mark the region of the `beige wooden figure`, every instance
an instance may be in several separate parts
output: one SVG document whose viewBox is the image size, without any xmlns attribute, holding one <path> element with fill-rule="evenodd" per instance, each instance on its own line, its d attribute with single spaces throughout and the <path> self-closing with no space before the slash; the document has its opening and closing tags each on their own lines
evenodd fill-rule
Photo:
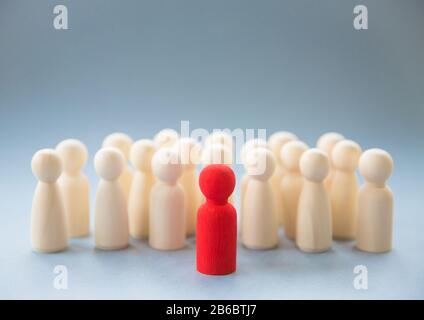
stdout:
<svg viewBox="0 0 424 320">
<path fill-rule="evenodd" d="M 176 142 L 174 146 L 175 150 L 179 155 L 180 160 L 183 167 L 183 171 L 179 181 L 179 183 L 184 190 L 185 194 L 186 212 L 186 232 L 187 236 L 194 235 L 196 230 L 197 212 L 200 205 L 201 196 L 196 169 L 196 165 L 200 163 L 201 147 L 194 139 L 185 137 Z"/>
<path fill-rule="evenodd" d="M 385 151 L 381 149 L 369 149 L 363 153 L 360 159 L 359 166 L 360 173 L 365 178 L 365 183 L 361 188 L 359 192 L 359 201 L 356 240 L 356 247 L 361 250 L 369 252 L 378 253 L 390 251 L 392 247 L 393 201 L 393 196 L 391 191 L 386 185 L 386 181 L 391 174 L 393 167 L 393 161 L 390 155 Z"/>
<path fill-rule="evenodd" d="M 150 199 L 149 234 L 149 243 L 151 247 L 160 250 L 175 250 L 183 248 L 185 245 L 186 237 L 185 196 L 183 188 L 177 183 L 180 177 L 183 169 L 179 159 L 178 154 L 175 149 L 164 147 L 156 152 L 152 160 L 152 167 L 156 180 L 151 192 Z"/>
<path fill-rule="evenodd" d="M 132 182 L 133 174 L 132 169 L 128 166 L 129 160 L 129 156 L 131 148 L 133 141 L 127 134 L 121 133 L 113 133 L 106 137 L 103 142 L 103 147 L 114 147 L 121 151 L 124 157 L 124 161 L 125 161 L 122 173 L 119 179 L 123 189 L 126 199 L 128 200 L 129 195 Z"/>
<path fill-rule="evenodd" d="M 212 145 L 205 146 L 201 154 L 201 162 L 204 167 L 211 164 L 224 164 L 231 167 L 233 163 L 233 154 L 232 150 L 228 147 L 224 145 L 220 144 L 210 144 Z M 233 194 L 229 197 L 228 202 L 232 204 L 234 203 Z M 202 204 L 205 200 L 203 194 L 200 194 Z"/>
<path fill-rule="evenodd" d="M 356 142 L 349 140 L 344 140 L 337 143 L 332 152 L 332 159 L 335 171 L 333 177 L 330 188 L 330 197 L 332 208 L 332 216 L 333 238 L 341 240 L 353 240 L 355 237 L 355 228 L 357 216 L 359 183 L 355 172 L 358 165 L 359 158 L 361 155 L 361 148 Z"/>
<path fill-rule="evenodd" d="M 344 136 L 338 133 L 334 132 L 329 132 L 324 134 L 318 139 L 316 147 L 326 153 L 329 159 L 330 166 L 330 170 L 329 173 L 324 182 L 326 188 L 329 193 L 330 189 L 330 186 L 333 178 L 334 172 L 334 166 L 332 160 L 331 154 L 334 147 L 337 143 L 343 140 L 346 140 Z"/>
<path fill-rule="evenodd" d="M 267 143 L 264 139 L 258 138 L 254 139 L 252 139 L 247 141 L 243 146 L 241 149 L 241 161 L 244 166 L 246 165 L 246 157 L 247 153 L 253 149 L 258 148 L 267 148 Z M 249 176 L 246 172 L 242 178 L 240 184 L 240 197 L 239 220 L 239 225 L 240 235 L 241 237 L 243 227 L 241 227 L 243 222 L 243 206 L 244 200 L 243 202 L 246 187 L 249 180 Z"/>
<path fill-rule="evenodd" d="M 272 175 L 275 168 L 275 162 L 273 154 L 268 150 L 264 148 L 252 148 L 246 155 L 245 163 L 245 168 L 249 177 L 245 191 L 243 207 L 242 242 L 247 248 L 254 249 L 270 249 L 278 246 L 278 224 L 273 197 L 274 195 L 269 180 Z"/>
<path fill-rule="evenodd" d="M 95 244 L 97 248 L 105 250 L 115 250 L 127 248 L 129 239 L 129 228 L 127 208 L 127 204 L 122 186 L 119 180 L 125 165 L 125 159 L 122 152 L 112 147 L 107 147 L 99 150 L 96 154 L 94 160 L 95 171 L 100 178 L 96 195 L 94 215 L 94 226 Z"/>
<path fill-rule="evenodd" d="M 324 184 L 324 180 L 328 174 L 329 170 L 329 161 L 327 155 L 322 151 L 318 149 L 311 149 L 304 152 L 300 160 L 300 170 L 304 180 L 302 190 L 299 198 L 297 222 L 296 237 L 296 243 L 300 250 L 307 252 L 321 252 L 329 250 L 332 244 L 331 204 Z"/>
<path fill-rule="evenodd" d="M 132 164 L 136 170 L 133 179 L 128 204 L 129 226 L 131 236 L 138 239 L 143 239 L 148 237 L 149 225 L 149 209 L 150 193 L 155 180 L 151 166 L 151 160 L 156 150 L 155 145 L 151 140 L 143 139 L 136 142 L 131 146 L 130 159 Z"/>
<path fill-rule="evenodd" d="M 67 220 L 68 234 L 71 237 L 81 237 L 89 235 L 89 183 L 87 178 L 81 171 L 85 165 L 87 160 L 88 154 L 87 148 L 81 141 L 73 139 L 67 139 L 57 145 L 56 150 L 61 158 L 63 166 L 63 171 L 58 181 L 63 197 L 66 216 Z"/>
<path fill-rule="evenodd" d="M 60 158 L 56 151 L 51 149 L 42 149 L 35 153 L 32 159 L 31 165 L 34 176 L 39 180 L 34 195 L 32 204 L 31 225 L 31 241 L 32 249 L 37 252 L 57 252 L 65 250 L 68 245 L 68 237 L 65 210 L 61 192 L 59 187 L 57 181 L 62 171 L 62 163 Z"/>
<path fill-rule="evenodd" d="M 277 216 L 278 216 L 279 225 L 283 225 L 284 211 L 284 206 L 283 199 L 281 195 L 281 183 L 285 170 L 281 162 L 280 154 L 281 152 L 281 148 L 287 143 L 291 141 L 298 140 L 297 136 L 292 133 L 284 131 L 280 131 L 275 133 L 271 135 L 268 141 L 268 147 L 272 152 L 276 161 L 276 167 L 273 175 L 270 180 L 274 195 Z"/>
<path fill-rule="evenodd" d="M 303 183 L 303 178 L 300 172 L 299 163 L 302 155 L 309 147 L 303 142 L 294 140 L 284 145 L 281 150 L 280 156 L 282 164 L 286 170 L 286 172 L 281 182 L 281 196 L 283 197 L 284 209 L 284 233 L 287 238 L 294 240 L 296 236 L 297 214 L 298 202 Z"/>
<path fill-rule="evenodd" d="M 164 129 L 160 131 L 154 136 L 153 141 L 155 144 L 157 149 L 159 149 L 163 147 L 172 147 L 179 138 L 179 135 L 175 130 L 171 129 Z"/>
<path fill-rule="evenodd" d="M 221 144 L 231 149 L 229 150 L 234 150 L 234 146 L 233 139 L 231 135 L 225 131 L 214 131 L 207 137 L 205 142 L 205 146 L 209 146 L 213 144 Z"/>
</svg>

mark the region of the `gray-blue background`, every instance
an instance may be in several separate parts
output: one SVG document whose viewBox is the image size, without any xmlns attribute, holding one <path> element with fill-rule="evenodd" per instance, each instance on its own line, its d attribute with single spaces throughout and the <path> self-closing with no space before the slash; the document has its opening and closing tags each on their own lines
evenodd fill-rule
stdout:
<svg viewBox="0 0 424 320">
<path fill-rule="evenodd" d="M 0 128 L 1 141 L 0 180 L 0 298 L 367 298 L 424 298 L 423 216 L 424 84 L 424 2 L 420 1 L 254 0 L 42 1 L 0 0 Z M 32 195 L 36 182 L 30 171 L 30 158 L 38 148 L 53 147 L 62 139 L 72 137 L 80 139 L 87 144 L 91 155 L 85 171 L 90 179 L 94 196 L 96 180 L 92 165 L 92 157 L 106 134 L 123 130 L 136 139 L 150 137 L 165 126 L 179 129 L 180 120 L 189 120 L 191 128 L 265 128 L 270 133 L 281 129 L 293 131 L 312 146 L 321 133 L 331 130 L 338 131 L 359 142 L 364 149 L 377 146 L 389 150 L 395 161 L 395 170 L 390 182 L 395 195 L 395 220 L 394 249 L 390 254 L 372 255 L 354 251 L 352 243 L 335 243 L 333 251 L 322 255 L 307 255 L 296 250 L 291 242 L 282 238 L 279 250 L 252 252 L 239 247 L 238 272 L 233 276 L 218 278 L 201 276 L 194 271 L 194 244 L 192 239 L 187 250 L 170 253 L 154 252 L 146 244 L 133 241 L 131 249 L 119 252 L 99 252 L 94 250 L 91 238 L 71 242 L 71 250 L 57 255 L 37 255 L 30 251 L 29 226 Z M 53 28 L 53 6 L 64 3 L 69 9 L 69 30 L 59 32 Z M 367 4 L 369 12 L 369 31 L 355 31 L 352 25 L 355 4 Z M 363 264 L 369 268 L 369 290 L 360 292 L 353 288 L 353 266 Z M 55 264 L 65 264 L 69 271 L 69 290 L 59 292 L 52 287 Z"/>
</svg>

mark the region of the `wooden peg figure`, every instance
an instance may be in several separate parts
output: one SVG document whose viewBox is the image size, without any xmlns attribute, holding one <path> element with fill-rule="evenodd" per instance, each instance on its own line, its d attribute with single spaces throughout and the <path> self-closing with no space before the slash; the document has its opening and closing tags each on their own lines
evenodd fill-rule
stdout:
<svg viewBox="0 0 424 320">
<path fill-rule="evenodd" d="M 165 147 L 173 147 L 174 143 L 178 141 L 179 137 L 179 135 L 175 130 L 171 129 L 164 129 L 160 131 L 154 136 L 153 141 L 154 142 L 157 149 L 159 149 Z"/>
<path fill-rule="evenodd" d="M 276 209 L 276 213 L 278 218 L 279 225 L 283 225 L 284 213 L 284 206 L 283 199 L 281 196 L 281 182 L 286 171 L 284 167 L 281 162 L 280 154 L 281 152 L 281 148 L 287 143 L 291 141 L 298 140 L 297 136 L 290 132 L 282 131 L 275 133 L 271 135 L 268 141 L 268 147 L 272 152 L 276 161 L 276 165 L 274 173 L 270 180 L 271 186 L 273 190 Z"/>
<path fill-rule="evenodd" d="M 246 156 L 249 151 L 255 148 L 267 148 L 267 143 L 264 139 L 256 138 L 258 139 L 253 139 L 249 140 L 245 143 L 241 149 L 241 161 L 243 165 L 244 167 L 246 163 Z M 243 222 L 243 208 L 244 196 L 246 187 L 249 180 L 249 176 L 246 172 L 242 178 L 240 184 L 240 201 L 239 216 L 239 220 L 240 236 L 242 236 Z"/>
<path fill-rule="evenodd" d="M 207 201 L 198 209 L 198 215 L 196 233 L 196 255 L 197 271 L 204 274 L 211 275 L 224 275 L 232 273 L 236 271 L 237 231 L 237 216 L 235 208 L 229 203 L 227 199 L 233 191 L 235 186 L 235 176 L 231 168 L 225 165 L 219 164 L 212 164 L 205 167 L 200 174 L 199 181 L 200 188 Z"/>
<path fill-rule="evenodd" d="M 125 165 L 125 160 L 122 152 L 112 147 L 107 147 L 99 150 L 96 154 L 94 160 L 95 171 L 100 178 L 96 195 L 94 215 L 94 226 L 95 244 L 97 248 L 105 250 L 115 250 L 127 248 L 129 240 L 129 228 L 126 198 L 121 184 L 119 180 Z"/>
<path fill-rule="evenodd" d="M 232 150 L 228 147 L 222 144 L 212 144 L 205 147 L 202 152 L 201 157 L 201 161 L 204 166 L 207 166 L 211 164 L 224 164 L 230 167 L 233 163 L 233 155 Z"/>
<path fill-rule="evenodd" d="M 360 157 L 359 168 L 361 174 L 365 180 L 365 184 L 360 188 L 359 195 L 359 202 L 356 239 L 356 247 L 361 250 L 374 253 L 380 253 L 390 251 L 392 247 L 393 201 L 393 196 L 391 191 L 386 185 L 386 181 L 391 174 L 393 167 L 393 161 L 389 153 L 381 149 L 369 149 Z"/>
<path fill-rule="evenodd" d="M 89 235 L 89 183 L 87 177 L 81 171 L 86 164 L 88 153 L 86 146 L 81 141 L 73 139 L 67 139 L 57 145 L 56 150 L 61 158 L 63 165 L 63 171 L 58 181 L 63 197 L 68 229 L 68 235 L 71 237 L 83 237 Z"/>
<path fill-rule="evenodd" d="M 186 230 L 187 236 L 194 235 L 196 229 L 197 211 L 200 206 L 201 199 L 200 194 L 200 190 L 198 184 L 198 179 L 196 171 L 196 165 L 200 163 L 201 147 L 194 139 L 185 137 L 178 140 L 174 145 L 174 147 L 179 155 L 183 169 L 183 172 L 179 182 L 185 192 L 186 212 Z"/>
<path fill-rule="evenodd" d="M 151 166 L 151 160 L 156 150 L 155 145 L 151 140 L 143 139 L 136 142 L 131 146 L 130 159 L 132 164 L 136 170 L 133 179 L 128 204 L 129 226 L 131 236 L 138 239 L 144 239 L 148 237 L 149 225 L 149 209 L 150 193 L 155 180 Z"/>
<path fill-rule="evenodd" d="M 337 143 L 332 152 L 332 159 L 335 169 L 330 188 L 330 197 L 332 208 L 332 216 L 333 238 L 341 240 L 354 240 L 356 231 L 356 223 L 358 208 L 358 202 L 359 182 L 355 172 L 357 168 L 361 152 L 360 146 L 355 142 L 351 140 L 344 140 Z"/>
<path fill-rule="evenodd" d="M 42 149 L 35 153 L 32 159 L 31 165 L 33 174 L 39 181 L 36 188 L 32 204 L 31 225 L 31 241 L 32 249 L 37 252 L 57 252 L 65 250 L 68 245 L 68 238 L 65 211 L 62 194 L 58 185 L 57 180 L 61 174 L 62 170 L 62 162 L 56 151 L 51 149 Z"/>
<path fill-rule="evenodd" d="M 245 166 L 249 179 L 247 183 L 243 200 L 243 216 L 241 237 L 243 245 L 251 249 L 257 249 L 261 250 L 275 248 L 278 244 L 278 218 L 275 212 L 274 198 L 274 194 L 269 180 L 273 173 L 275 168 L 275 161 L 272 152 L 264 148 L 254 148 L 247 153 L 245 161 Z"/>
<path fill-rule="evenodd" d="M 300 162 L 300 170 L 304 180 L 302 190 L 299 198 L 297 224 L 296 239 L 296 243 L 300 250 L 307 252 L 321 252 L 329 250 L 332 244 L 331 205 L 327 192 L 324 185 L 324 180 L 328 174 L 329 170 L 329 163 L 327 155 L 323 151 L 316 149 L 311 149 L 303 153 Z"/>
<path fill-rule="evenodd" d="M 133 141 L 131 137 L 124 133 L 114 133 L 107 136 L 104 140 L 102 146 L 105 147 L 113 147 L 117 149 L 122 152 L 124 159 L 124 165 L 122 173 L 119 180 L 123 189 L 126 200 L 128 200 L 130 190 L 132 183 L 133 174 L 132 170 L 129 166 L 129 156 L 131 148 Z"/>
<path fill-rule="evenodd" d="M 300 172 L 299 164 L 301 156 L 308 148 L 306 144 L 300 141 L 291 141 L 284 145 L 280 155 L 282 164 L 286 170 L 287 173 L 283 176 L 281 183 L 281 196 L 283 197 L 284 209 L 284 233 L 287 238 L 294 240 L 296 235 L 298 200 L 303 186 L 303 178 Z"/>
<path fill-rule="evenodd" d="M 151 191 L 150 198 L 149 223 L 149 245 L 153 248 L 160 250 L 178 250 L 185 246 L 186 237 L 185 196 L 183 188 L 179 185 L 178 180 L 182 173 L 182 166 L 179 159 L 178 154 L 174 149 L 167 147 L 163 147 L 156 152 L 152 159 L 152 166 L 153 172 L 156 178 L 156 181 Z"/>
<path fill-rule="evenodd" d="M 328 192 L 330 192 L 330 188 L 334 173 L 334 167 L 331 154 L 334 147 L 337 143 L 343 140 L 346 140 L 344 136 L 338 133 L 334 132 L 329 132 L 324 134 L 318 139 L 316 147 L 326 153 L 328 157 L 330 165 L 330 170 L 324 182 L 326 188 Z"/>
<path fill-rule="evenodd" d="M 227 147 L 231 150 L 233 151 L 234 149 L 233 139 L 232 137 L 228 132 L 224 131 L 214 131 L 207 137 L 205 142 L 205 146 L 209 146 L 213 144 L 219 144 L 223 145 Z"/>
</svg>

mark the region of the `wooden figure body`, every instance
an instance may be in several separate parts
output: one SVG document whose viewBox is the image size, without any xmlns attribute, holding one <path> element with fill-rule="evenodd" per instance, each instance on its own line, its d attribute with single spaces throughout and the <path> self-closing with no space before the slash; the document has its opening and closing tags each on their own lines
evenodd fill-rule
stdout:
<svg viewBox="0 0 424 320">
<path fill-rule="evenodd" d="M 284 207 L 283 198 L 281 195 L 281 182 L 286 171 L 281 162 L 280 154 L 281 152 L 281 148 L 287 143 L 291 141 L 298 140 L 297 136 L 292 133 L 284 131 L 280 131 L 275 133 L 271 135 L 268 141 L 268 147 L 272 152 L 276 161 L 276 165 L 274 173 L 270 180 L 271 184 L 274 194 L 274 199 L 279 225 L 282 225 L 284 221 Z"/>
<path fill-rule="evenodd" d="M 169 129 L 164 129 L 160 131 L 154 136 L 153 141 L 156 147 L 156 149 L 159 149 L 165 147 L 173 147 L 173 145 L 177 142 L 179 138 L 179 135 L 175 130 L 167 128 Z"/>
<path fill-rule="evenodd" d="M 97 248 L 105 250 L 115 250 L 127 248 L 129 240 L 129 228 L 127 208 L 127 202 L 120 181 L 118 180 L 122 173 L 125 163 L 122 153 L 115 148 L 107 147 L 99 150 L 96 154 L 94 160 L 95 171 L 100 178 L 96 195 L 94 215 L 94 226 L 95 244 Z"/>
<path fill-rule="evenodd" d="M 42 149 L 35 153 L 32 159 L 31 165 L 33 174 L 39 181 L 36 188 L 32 204 L 31 225 L 31 241 L 32 249 L 37 252 L 57 252 L 65 250 L 68 245 L 68 237 L 65 210 L 61 192 L 57 182 L 62 170 L 62 162 L 58 154 L 53 149 Z"/>
<path fill-rule="evenodd" d="M 343 140 L 346 140 L 344 136 L 338 133 L 334 132 L 329 132 L 324 134 L 318 139 L 316 147 L 324 152 L 325 152 L 328 157 L 330 165 L 330 170 L 324 182 L 324 184 L 328 192 L 330 192 L 330 188 L 332 180 L 333 180 L 334 172 L 334 167 L 331 154 L 334 147 L 337 143 Z"/>
<path fill-rule="evenodd" d="M 140 239 L 144 239 L 148 237 L 149 225 L 149 209 L 150 193 L 155 180 L 151 166 L 151 161 L 156 149 L 154 144 L 151 140 L 143 139 L 134 143 L 131 149 L 130 156 L 131 162 L 136 170 L 134 175 L 129 198 L 128 205 L 129 225 L 130 235 L 135 238 Z"/>
<path fill-rule="evenodd" d="M 196 257 L 197 271 L 204 274 L 211 275 L 223 275 L 232 273 L 236 271 L 237 235 L 237 216 L 235 208 L 226 200 L 233 191 L 235 186 L 235 176 L 232 170 L 228 166 L 220 164 L 213 164 L 205 167 L 202 171 L 199 178 L 200 189 L 206 198 L 206 202 L 199 208 L 196 232 Z"/>
<path fill-rule="evenodd" d="M 379 149 L 370 149 L 363 153 L 360 159 L 359 165 L 360 173 L 365 178 L 365 183 L 361 188 L 359 192 L 359 201 L 356 240 L 356 247 L 361 250 L 376 253 L 386 252 L 392 250 L 393 206 L 393 196 L 391 191 L 385 184 L 391 173 L 393 168 L 393 161 L 390 155 L 386 151 Z"/>
<path fill-rule="evenodd" d="M 58 181 L 62 193 L 67 221 L 68 233 L 69 237 L 81 237 L 89 235 L 89 183 L 87 178 L 81 171 L 87 160 L 88 153 L 85 145 L 80 141 L 73 139 L 68 139 L 59 143 L 56 149 L 62 160 L 63 166 L 63 171 Z"/>
<path fill-rule="evenodd" d="M 332 152 L 332 158 L 335 170 L 330 189 L 330 197 L 332 209 L 333 238 L 343 240 L 353 240 L 355 236 L 355 232 L 358 206 L 358 200 L 359 182 L 355 172 L 358 165 L 359 158 L 361 154 L 361 149 L 359 145 L 353 141 L 349 140 L 343 140 L 336 144 Z"/>
<path fill-rule="evenodd" d="M 332 244 L 332 229 L 331 204 L 323 181 L 326 177 L 329 171 L 329 163 L 327 155 L 323 151 L 316 149 L 311 149 L 303 153 L 300 162 L 300 170 L 304 179 L 303 187 L 299 198 L 296 237 L 296 243 L 300 250 L 307 252 L 321 252 L 329 250 Z"/>
<path fill-rule="evenodd" d="M 123 133 L 113 133 L 106 137 L 103 142 L 103 147 L 113 147 L 117 149 L 122 152 L 124 159 L 124 165 L 121 176 L 119 178 L 126 200 L 128 200 L 129 195 L 132 182 L 133 174 L 132 169 L 128 166 L 129 159 L 129 155 L 133 141 L 127 134 Z"/>
<path fill-rule="evenodd" d="M 156 181 L 151 191 L 150 198 L 149 223 L 149 245 L 154 248 L 160 250 L 176 250 L 184 247 L 186 239 L 186 223 L 185 196 L 183 188 L 177 183 L 182 173 L 182 166 L 174 149 L 166 147 L 163 147 L 154 154 L 152 161 L 152 166 L 153 172 L 156 178 Z"/>
<path fill-rule="evenodd" d="M 247 153 L 246 158 L 245 167 L 249 177 L 246 187 L 243 202 L 243 207 L 242 242 L 245 247 L 252 249 L 270 249 L 278 246 L 278 222 L 274 204 L 273 193 L 269 180 L 273 173 L 275 168 L 275 161 L 272 153 L 268 150 L 264 148 L 254 148 Z"/>
<path fill-rule="evenodd" d="M 281 150 L 280 158 L 281 157 L 282 164 L 287 171 L 281 182 L 281 196 L 283 197 L 284 209 L 284 233 L 287 238 L 294 240 L 296 236 L 297 216 L 298 202 L 303 183 L 303 178 L 300 172 L 299 165 L 300 159 L 302 155 L 308 148 L 306 144 L 300 141 L 291 141 L 284 145 L 284 146 Z"/>
<path fill-rule="evenodd" d="M 182 138 L 177 142 L 175 143 L 174 147 L 179 155 L 183 170 L 182 174 L 179 180 L 179 183 L 185 191 L 186 215 L 186 230 L 187 236 L 194 235 L 196 229 L 197 211 L 200 206 L 201 197 L 200 196 L 200 190 L 198 186 L 198 178 L 196 172 L 196 165 L 200 163 L 201 147 L 193 138 Z"/>
</svg>

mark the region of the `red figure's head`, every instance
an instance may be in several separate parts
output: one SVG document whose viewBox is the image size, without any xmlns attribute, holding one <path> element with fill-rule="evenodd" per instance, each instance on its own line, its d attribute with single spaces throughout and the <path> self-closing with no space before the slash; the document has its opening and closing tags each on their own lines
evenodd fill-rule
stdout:
<svg viewBox="0 0 424 320">
<path fill-rule="evenodd" d="M 229 197 L 232 193 L 235 187 L 235 177 L 234 173 L 232 169 L 226 165 L 222 164 L 212 164 L 207 166 L 202 170 L 200 174 L 199 181 L 200 189 L 207 199 L 220 203 L 226 202 Z"/>
</svg>

